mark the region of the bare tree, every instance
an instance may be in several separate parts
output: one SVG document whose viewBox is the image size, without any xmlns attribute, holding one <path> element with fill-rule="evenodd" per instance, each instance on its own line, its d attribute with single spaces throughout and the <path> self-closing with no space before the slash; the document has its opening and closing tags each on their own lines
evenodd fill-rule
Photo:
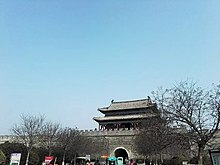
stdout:
<svg viewBox="0 0 220 165">
<path fill-rule="evenodd" d="M 82 153 L 85 152 L 86 149 L 87 139 L 86 137 L 81 135 L 80 133 L 81 132 L 76 129 L 78 128 L 68 128 L 68 127 L 60 130 L 58 137 L 58 142 L 63 151 L 63 161 L 62 159 L 63 164 L 65 163 L 67 155 L 71 161 L 74 161 L 78 153 Z"/>
<path fill-rule="evenodd" d="M 21 123 L 19 124 L 15 124 L 12 129 L 12 133 L 16 135 L 14 136 L 17 136 L 18 140 L 22 142 L 26 147 L 27 148 L 27 152 L 26 163 L 24 164 L 28 165 L 30 153 L 35 145 L 39 144 L 39 137 L 41 133 L 42 128 L 44 120 L 44 117 L 42 116 L 36 117 L 38 116 L 22 115 L 21 118 Z"/>
<path fill-rule="evenodd" d="M 61 148 L 63 151 L 63 157 L 62 164 L 65 164 L 66 155 L 67 153 L 70 149 L 70 142 L 72 137 L 73 131 L 73 129 L 67 127 L 65 128 L 60 129 L 59 133 L 58 134 L 58 143 Z"/>
<path fill-rule="evenodd" d="M 53 146 L 54 148 L 57 144 L 58 133 L 60 129 L 60 125 L 59 123 L 47 122 L 43 125 L 43 126 L 41 134 L 41 139 L 40 137 L 41 143 L 41 145 L 45 148 L 47 148 L 49 153 L 48 153 L 50 157 L 52 152 Z"/>
<path fill-rule="evenodd" d="M 162 156 L 165 152 L 167 157 L 168 154 L 170 149 L 179 144 L 183 143 L 183 138 L 178 133 L 183 131 L 177 131 L 177 130 L 170 127 L 169 122 L 169 121 L 159 116 L 145 120 L 146 121 L 142 122 L 142 126 L 138 135 L 136 135 L 135 140 L 135 144 L 136 150 L 147 158 L 147 156 L 155 157 L 156 165 L 159 158 L 161 163 L 162 161 L 163 163 L 163 158 Z M 181 150 L 180 146 L 178 149 Z"/>
<path fill-rule="evenodd" d="M 167 117 L 172 120 L 174 125 L 179 126 L 185 126 L 189 132 L 189 138 L 193 143 L 197 144 L 198 150 L 198 163 L 201 164 L 203 163 L 203 159 L 204 149 L 209 140 L 213 138 L 214 135 L 218 129 L 220 120 L 220 85 L 213 85 L 211 90 L 206 90 L 198 86 L 197 83 L 187 80 L 187 81 L 179 83 L 172 88 L 164 90 L 161 87 L 157 92 L 153 92 L 156 102 L 163 115 Z"/>
<path fill-rule="evenodd" d="M 86 153 L 88 153 L 97 159 L 101 157 L 99 156 L 105 155 L 109 155 L 109 141 L 106 137 L 102 136 L 103 137 L 99 136 L 95 136 L 97 137 L 89 138 L 89 140 L 87 142 Z"/>
</svg>

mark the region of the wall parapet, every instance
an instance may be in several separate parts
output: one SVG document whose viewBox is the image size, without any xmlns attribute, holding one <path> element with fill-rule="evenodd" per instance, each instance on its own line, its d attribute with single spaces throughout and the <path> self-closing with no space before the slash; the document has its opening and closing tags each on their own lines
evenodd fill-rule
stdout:
<svg viewBox="0 0 220 165">
<path fill-rule="evenodd" d="M 0 144 L 7 142 L 12 142 L 15 138 L 15 136 L 11 135 L 0 135 Z"/>
<path fill-rule="evenodd" d="M 99 130 L 95 129 L 93 130 L 79 130 L 82 135 L 89 136 L 112 136 L 110 135 L 115 136 L 124 136 L 122 135 L 126 136 L 130 136 L 128 135 L 132 136 L 135 135 L 140 131 L 138 130 L 128 129 L 110 130 Z"/>
<path fill-rule="evenodd" d="M 121 129 L 117 130 L 105 130 L 91 129 L 89 130 L 77 130 L 81 133 L 80 134 L 87 136 L 92 136 L 90 137 L 97 136 L 133 136 L 137 134 L 138 132 L 138 130 Z M 12 135 L 0 135 L 0 144 L 7 142 L 13 142 L 15 140 L 16 136 Z"/>
</svg>

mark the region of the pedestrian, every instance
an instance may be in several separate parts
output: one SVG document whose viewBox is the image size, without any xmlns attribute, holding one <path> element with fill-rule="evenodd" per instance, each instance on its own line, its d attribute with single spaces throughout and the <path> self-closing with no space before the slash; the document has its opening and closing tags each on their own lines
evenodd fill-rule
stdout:
<svg viewBox="0 0 220 165">
<path fill-rule="evenodd" d="M 95 165 L 100 165 L 99 160 L 97 159 L 94 164 Z"/>
<path fill-rule="evenodd" d="M 90 161 L 88 159 L 86 162 L 86 165 L 92 165 Z"/>
</svg>

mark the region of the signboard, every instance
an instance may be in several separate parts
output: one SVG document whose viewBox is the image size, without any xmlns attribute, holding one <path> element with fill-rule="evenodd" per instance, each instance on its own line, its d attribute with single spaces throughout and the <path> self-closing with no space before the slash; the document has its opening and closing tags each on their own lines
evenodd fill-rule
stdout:
<svg viewBox="0 0 220 165">
<path fill-rule="evenodd" d="M 211 150 L 209 151 L 212 162 L 213 165 L 220 165 L 220 150 Z"/>
<path fill-rule="evenodd" d="M 53 156 L 45 156 L 45 163 L 48 165 L 49 165 L 54 158 Z"/>
<path fill-rule="evenodd" d="M 108 155 L 101 155 L 101 158 L 105 159 L 108 158 Z"/>
<path fill-rule="evenodd" d="M 22 153 L 12 153 L 11 156 L 10 161 L 10 165 L 19 165 L 20 164 L 21 154 Z"/>
<path fill-rule="evenodd" d="M 90 155 L 86 155 L 85 157 L 87 158 L 85 159 L 90 161 Z"/>
</svg>

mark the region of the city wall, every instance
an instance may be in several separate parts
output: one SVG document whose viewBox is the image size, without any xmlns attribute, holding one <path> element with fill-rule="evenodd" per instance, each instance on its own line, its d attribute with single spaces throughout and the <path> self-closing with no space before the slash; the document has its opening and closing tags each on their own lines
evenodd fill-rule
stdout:
<svg viewBox="0 0 220 165">
<path fill-rule="evenodd" d="M 130 130 L 126 129 L 114 130 L 99 130 L 95 129 L 93 130 L 79 130 L 80 133 L 88 137 L 96 139 L 97 137 L 101 137 L 105 138 L 108 142 L 109 151 L 108 152 L 109 156 L 115 156 L 115 151 L 118 149 L 122 149 L 126 151 L 128 155 L 129 158 L 134 158 L 138 156 L 134 148 L 134 137 L 138 132 L 138 130 Z M 0 144 L 7 142 L 13 142 L 15 139 L 15 137 L 11 135 L 0 135 Z"/>
<path fill-rule="evenodd" d="M 121 129 L 119 130 L 101 130 L 103 131 L 95 130 L 89 130 L 81 131 L 81 133 L 88 137 L 94 138 L 99 137 L 103 137 L 108 140 L 109 148 L 109 152 L 108 150 L 109 156 L 115 156 L 115 152 L 117 149 L 121 149 L 126 151 L 129 159 L 134 158 L 140 157 L 135 150 L 134 143 L 134 138 L 135 136 L 138 132 L 138 130 L 131 130 L 125 129 Z"/>
</svg>

